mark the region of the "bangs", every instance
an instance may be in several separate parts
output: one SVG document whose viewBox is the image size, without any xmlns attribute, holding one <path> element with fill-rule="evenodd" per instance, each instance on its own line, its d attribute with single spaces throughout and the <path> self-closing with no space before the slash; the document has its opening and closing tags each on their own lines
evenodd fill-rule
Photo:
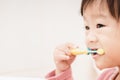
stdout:
<svg viewBox="0 0 120 80">
<path fill-rule="evenodd" d="M 105 4 L 106 4 L 111 15 L 117 20 L 119 20 L 120 14 L 120 0 L 82 0 L 81 9 L 81 14 L 83 17 L 84 11 L 84 9 L 85 11 L 89 4 L 90 6 L 94 5 L 94 2 L 100 1 L 100 4 L 99 4 L 102 9 L 102 5 Z"/>
</svg>

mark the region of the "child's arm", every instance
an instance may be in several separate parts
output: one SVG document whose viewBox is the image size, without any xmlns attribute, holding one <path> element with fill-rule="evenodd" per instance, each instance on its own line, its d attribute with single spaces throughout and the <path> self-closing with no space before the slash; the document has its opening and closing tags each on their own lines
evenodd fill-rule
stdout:
<svg viewBox="0 0 120 80">
<path fill-rule="evenodd" d="M 55 70 L 56 75 L 60 74 L 60 73 L 65 71 L 70 68 L 72 63 L 74 60 L 76 56 L 71 54 L 71 49 L 74 49 L 75 48 L 73 44 L 69 43 L 66 43 L 66 44 L 61 45 L 57 47 L 56 48 L 54 52 L 54 60 L 56 67 L 56 72 Z"/>
<path fill-rule="evenodd" d="M 55 74 L 55 70 L 49 73 L 45 78 L 48 80 L 73 80 L 71 69 L 70 68 L 68 69 L 67 70 L 63 72 L 58 75 Z"/>
<path fill-rule="evenodd" d="M 55 79 L 60 80 L 58 79 L 63 80 L 73 80 L 72 77 L 71 72 L 71 68 L 70 70 L 71 66 L 71 65 L 74 60 L 76 56 L 71 54 L 71 49 L 74 49 L 75 48 L 73 44 L 69 43 L 68 43 L 61 45 L 56 48 L 54 52 L 54 59 L 56 67 L 56 70 L 51 73 L 47 76 L 48 80 L 57 80 Z"/>
</svg>

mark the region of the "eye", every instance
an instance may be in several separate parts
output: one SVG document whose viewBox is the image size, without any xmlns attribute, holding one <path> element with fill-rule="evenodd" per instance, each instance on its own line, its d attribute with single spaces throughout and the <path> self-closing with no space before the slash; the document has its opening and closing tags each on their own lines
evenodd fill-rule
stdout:
<svg viewBox="0 0 120 80">
<path fill-rule="evenodd" d="M 95 27 L 100 28 L 105 27 L 105 25 L 101 24 L 97 24 L 97 26 Z"/>
<path fill-rule="evenodd" d="M 85 26 L 85 29 L 88 30 L 91 28 L 89 26 Z"/>
</svg>

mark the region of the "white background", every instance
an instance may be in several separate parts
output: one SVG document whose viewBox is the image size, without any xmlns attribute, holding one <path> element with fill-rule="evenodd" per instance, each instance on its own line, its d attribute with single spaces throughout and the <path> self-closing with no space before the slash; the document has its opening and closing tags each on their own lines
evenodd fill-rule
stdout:
<svg viewBox="0 0 120 80">
<path fill-rule="evenodd" d="M 72 42 L 76 44 L 78 44 L 84 48 L 84 44 L 83 23 L 82 19 L 80 15 L 80 4 L 81 0 L 0 0 L 0 76 L 16 76 L 37 77 L 43 77 L 49 72 L 55 68 L 54 62 L 53 59 L 53 52 L 55 47 L 60 44 L 68 42 Z M 82 64 L 82 65 L 79 69 L 83 70 L 81 74 L 85 74 L 86 77 L 86 69 L 82 69 L 82 67 L 85 68 L 91 66 L 87 64 L 87 62 L 89 63 L 88 57 L 84 56 L 86 57 L 86 61 L 82 61 L 78 63 L 83 63 Z M 79 66 L 77 61 L 76 59 L 77 64 L 73 64 L 73 66 L 75 65 Z M 81 57 L 81 61 L 82 60 L 83 57 Z M 75 67 L 77 71 L 79 70 Z"/>
</svg>

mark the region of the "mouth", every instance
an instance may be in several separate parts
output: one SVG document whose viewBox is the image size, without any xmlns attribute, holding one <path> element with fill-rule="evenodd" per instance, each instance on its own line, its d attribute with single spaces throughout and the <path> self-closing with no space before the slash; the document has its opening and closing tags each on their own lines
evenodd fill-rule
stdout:
<svg viewBox="0 0 120 80">
<path fill-rule="evenodd" d="M 87 53 L 93 55 L 98 55 L 97 50 L 99 49 L 95 48 L 97 49 L 93 49 L 89 48 L 88 50 L 91 52 Z"/>
<path fill-rule="evenodd" d="M 101 48 L 91 48 L 93 49 L 89 48 L 88 49 L 88 54 L 95 55 L 104 55 L 105 53 L 105 51 Z"/>
<path fill-rule="evenodd" d="M 93 53 L 91 54 L 93 55 L 97 55 L 99 54 L 95 52 Z"/>
</svg>

